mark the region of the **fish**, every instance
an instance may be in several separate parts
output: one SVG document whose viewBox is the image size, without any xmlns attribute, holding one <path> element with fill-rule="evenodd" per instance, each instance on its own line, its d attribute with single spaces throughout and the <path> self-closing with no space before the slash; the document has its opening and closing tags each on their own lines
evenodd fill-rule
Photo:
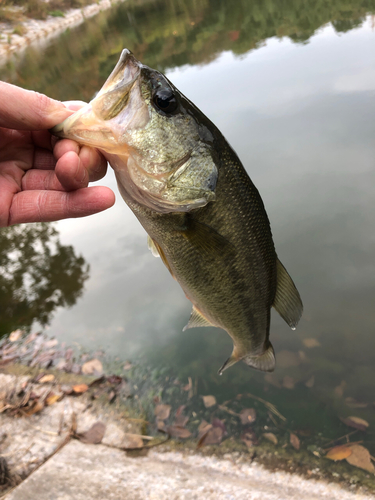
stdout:
<svg viewBox="0 0 375 500">
<path fill-rule="evenodd" d="M 53 129 L 52 133 L 58 137 L 72 139 L 83 145 L 94 147 L 100 150 L 114 170 L 120 193 L 147 233 L 148 245 L 154 255 L 159 256 L 192 304 L 191 316 L 184 330 L 196 327 L 214 326 L 225 330 L 233 340 L 233 352 L 219 370 L 219 374 L 242 359 L 250 367 L 264 371 L 273 371 L 275 367 L 275 352 L 269 339 L 271 307 L 275 309 L 293 330 L 302 316 L 303 306 L 296 286 L 277 256 L 268 217 L 261 197 L 235 152 L 215 125 L 160 72 L 141 63 L 128 49 L 124 49 L 116 66 L 94 99 Z"/>
</svg>

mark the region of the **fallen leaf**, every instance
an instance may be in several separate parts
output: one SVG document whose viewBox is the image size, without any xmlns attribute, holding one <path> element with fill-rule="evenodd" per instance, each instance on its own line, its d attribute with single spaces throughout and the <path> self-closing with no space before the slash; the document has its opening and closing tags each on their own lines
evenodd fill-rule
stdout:
<svg viewBox="0 0 375 500">
<path fill-rule="evenodd" d="M 239 414 L 241 422 L 243 425 L 250 424 L 254 423 L 256 419 L 256 413 L 255 409 L 251 408 L 247 408 L 249 409 L 245 409 L 241 410 L 240 414 Z"/>
<path fill-rule="evenodd" d="M 329 459 L 336 461 L 345 459 L 351 455 L 352 453 L 352 449 L 347 446 L 343 445 L 341 446 L 337 446 L 329 450 L 325 456 Z"/>
<path fill-rule="evenodd" d="M 50 406 L 59 401 L 62 397 L 62 395 L 60 394 L 58 395 L 54 394 L 47 397 L 46 401 L 45 401 L 48 406 Z"/>
<path fill-rule="evenodd" d="M 292 433 L 290 433 L 290 442 L 293 447 L 297 450 L 301 449 L 300 448 L 300 441 L 296 434 Z"/>
<path fill-rule="evenodd" d="M 362 431 L 366 431 L 369 426 L 369 423 L 365 420 L 358 417 L 352 416 L 348 416 L 350 417 L 342 418 L 340 416 L 340 420 L 347 425 Z"/>
<path fill-rule="evenodd" d="M 302 341 L 305 346 L 309 348 L 312 348 L 321 346 L 320 342 L 317 339 L 313 338 L 306 338 Z"/>
<path fill-rule="evenodd" d="M 21 329 L 17 329 L 17 330 L 12 331 L 9 336 L 9 340 L 12 342 L 14 342 L 18 340 L 22 337 L 23 331 Z"/>
<path fill-rule="evenodd" d="M 90 388 L 85 384 L 80 384 L 72 386 L 72 391 L 77 394 L 81 394 L 87 391 Z"/>
<path fill-rule="evenodd" d="M 128 360 L 123 367 L 123 370 L 126 371 L 130 370 L 131 369 L 133 365 Z"/>
<path fill-rule="evenodd" d="M 33 406 L 24 413 L 28 416 L 30 416 L 41 411 L 44 407 L 44 403 L 42 401 L 38 400 L 37 400 Z"/>
<path fill-rule="evenodd" d="M 184 439 L 188 438 L 191 436 L 191 432 L 187 429 L 185 427 L 181 427 L 176 425 L 171 425 L 173 426 L 169 426 L 167 430 L 169 435 L 173 437 L 176 437 Z"/>
<path fill-rule="evenodd" d="M 38 383 L 50 383 L 54 381 L 55 380 L 55 376 L 52 374 L 47 374 L 43 376 L 38 380 Z"/>
<path fill-rule="evenodd" d="M 218 418 L 213 418 L 212 421 L 212 426 L 215 427 L 220 427 L 222 429 L 223 433 L 223 435 L 226 435 L 227 433 L 226 427 L 223 421 Z"/>
<path fill-rule="evenodd" d="M 264 433 L 263 436 L 266 439 L 276 445 L 278 444 L 278 440 L 275 434 L 271 433 Z"/>
<path fill-rule="evenodd" d="M 131 434 L 125 434 L 124 438 L 121 443 L 120 448 L 125 450 L 129 449 L 133 449 L 142 448 L 144 445 L 143 440 L 141 435 Z"/>
<path fill-rule="evenodd" d="M 365 470 L 372 473 L 375 473 L 375 468 L 371 461 L 371 456 L 369 451 L 365 447 L 355 444 L 350 446 L 352 453 L 346 459 L 348 463 L 352 465 Z"/>
<path fill-rule="evenodd" d="M 174 425 L 181 427 L 185 427 L 188 421 L 189 421 L 189 417 L 184 415 L 178 415 L 180 416 L 176 416 L 174 421 L 173 424 Z"/>
<path fill-rule="evenodd" d="M 204 420 L 203 419 L 198 428 L 199 437 L 200 437 L 204 434 L 208 432 L 208 430 L 212 428 L 213 426 L 206 421 Z"/>
<path fill-rule="evenodd" d="M 241 440 L 245 443 L 248 448 L 250 448 L 258 444 L 259 444 L 258 438 L 257 437 L 254 431 L 250 428 L 249 428 L 245 430 L 241 436 Z"/>
<path fill-rule="evenodd" d="M 45 348 L 49 349 L 56 346 L 57 344 L 58 346 L 58 340 L 56 339 L 53 339 L 46 341 L 43 346 Z"/>
<path fill-rule="evenodd" d="M 208 445 L 220 444 L 222 440 L 223 434 L 223 430 L 219 427 L 215 427 L 211 426 L 208 430 L 208 431 L 204 433 L 198 442 L 197 447 L 198 448 Z"/>
<path fill-rule="evenodd" d="M 346 397 L 345 400 L 345 404 L 350 407 L 353 408 L 366 408 L 368 405 L 368 403 L 366 403 L 358 401 L 351 397 Z"/>
<path fill-rule="evenodd" d="M 284 388 L 290 389 L 294 389 L 296 381 L 295 383 L 295 380 L 293 378 L 287 375 L 283 377 L 283 384 L 282 384 Z"/>
<path fill-rule="evenodd" d="M 158 418 L 157 417 L 156 422 L 157 430 L 159 431 L 166 432 L 167 430 L 166 425 L 164 421 Z"/>
<path fill-rule="evenodd" d="M 60 390 L 65 394 L 68 395 L 72 394 L 73 390 L 73 388 L 71 386 L 64 384 L 60 386 Z"/>
<path fill-rule="evenodd" d="M 277 359 L 277 363 L 279 368 L 288 368 L 294 366 L 298 366 L 301 362 L 301 358 L 299 354 L 298 353 L 285 350 L 282 350 L 278 355 Z"/>
<path fill-rule="evenodd" d="M 106 378 L 106 380 L 111 384 L 117 385 L 120 384 L 123 380 L 124 379 L 120 376 L 116 375 L 111 375 Z"/>
<path fill-rule="evenodd" d="M 88 361 L 82 365 L 82 373 L 86 375 L 101 374 L 103 373 L 103 366 L 100 360 L 96 359 L 91 359 L 93 360 Z"/>
<path fill-rule="evenodd" d="M 305 386 L 309 388 L 312 388 L 313 387 L 315 382 L 315 378 L 314 375 L 312 376 L 305 382 Z"/>
<path fill-rule="evenodd" d="M 203 402 L 206 408 L 209 408 L 215 405 L 216 405 L 216 400 L 215 396 L 209 395 L 205 396 L 202 396 L 203 400 Z"/>
<path fill-rule="evenodd" d="M 170 414 L 171 407 L 170 405 L 160 404 L 155 407 L 154 412 L 156 417 L 161 420 L 165 420 L 169 418 Z"/>
<path fill-rule="evenodd" d="M 77 435 L 78 438 L 81 442 L 91 444 L 99 444 L 102 440 L 104 436 L 106 428 L 105 424 L 101 422 L 96 422 L 89 430 L 83 433 Z"/>
</svg>

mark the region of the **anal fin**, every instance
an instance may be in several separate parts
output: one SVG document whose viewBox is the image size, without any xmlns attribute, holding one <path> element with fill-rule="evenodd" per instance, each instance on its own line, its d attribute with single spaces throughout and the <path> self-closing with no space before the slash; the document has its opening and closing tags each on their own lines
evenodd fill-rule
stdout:
<svg viewBox="0 0 375 500">
<path fill-rule="evenodd" d="M 193 307 L 190 318 L 187 324 L 183 329 L 184 332 L 188 329 L 198 327 L 204 327 L 213 326 L 200 312 L 200 311 L 193 306 Z"/>
<path fill-rule="evenodd" d="M 294 283 L 282 263 L 277 258 L 277 286 L 275 298 L 273 306 L 280 315 L 292 329 L 295 329 L 301 317 L 303 310 L 303 305 L 298 291 Z"/>
</svg>

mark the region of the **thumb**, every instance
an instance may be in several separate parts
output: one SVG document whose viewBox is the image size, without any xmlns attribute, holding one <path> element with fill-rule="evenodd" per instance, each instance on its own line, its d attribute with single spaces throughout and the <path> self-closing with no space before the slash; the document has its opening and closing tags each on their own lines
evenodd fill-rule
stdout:
<svg viewBox="0 0 375 500">
<path fill-rule="evenodd" d="M 21 88 L 4 82 L 0 82 L 0 127 L 22 130 L 39 130 L 48 129 L 59 123 L 75 112 L 67 108 L 62 102 L 51 99 L 45 95 L 32 91 L 26 90 Z"/>
</svg>

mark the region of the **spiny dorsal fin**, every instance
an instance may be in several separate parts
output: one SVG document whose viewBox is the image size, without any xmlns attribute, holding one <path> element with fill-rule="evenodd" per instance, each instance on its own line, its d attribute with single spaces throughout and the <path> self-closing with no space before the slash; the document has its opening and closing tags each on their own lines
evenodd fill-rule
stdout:
<svg viewBox="0 0 375 500">
<path fill-rule="evenodd" d="M 196 327 L 204 327 L 213 326 L 197 309 L 193 306 L 191 315 L 187 325 L 183 328 L 183 331 L 186 331 L 188 329 Z"/>
<path fill-rule="evenodd" d="M 147 236 L 147 241 L 148 247 L 154 257 L 160 257 L 159 251 L 158 250 L 154 242 L 150 236 L 148 234 Z"/>
<path fill-rule="evenodd" d="M 292 280 L 282 263 L 277 258 L 277 289 L 273 306 L 280 315 L 292 329 L 295 329 L 301 317 L 303 309 L 303 305 L 299 293 Z"/>
</svg>

